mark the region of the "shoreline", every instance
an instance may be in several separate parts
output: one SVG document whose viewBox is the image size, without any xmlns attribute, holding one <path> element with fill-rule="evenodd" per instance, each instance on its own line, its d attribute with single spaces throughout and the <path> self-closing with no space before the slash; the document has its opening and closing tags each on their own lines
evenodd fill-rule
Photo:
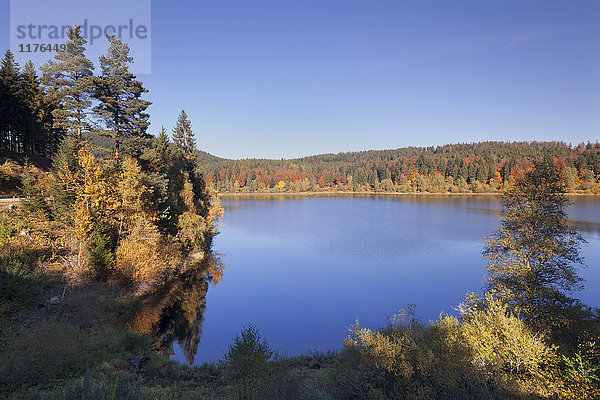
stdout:
<svg viewBox="0 0 600 400">
<path fill-rule="evenodd" d="M 491 197 L 498 198 L 502 196 L 503 192 L 491 193 L 492 192 L 476 193 L 465 193 L 443 192 L 439 193 L 423 192 L 376 192 L 362 191 L 358 192 L 344 191 L 337 191 L 333 192 L 283 192 L 279 193 L 273 192 L 221 192 L 217 193 L 217 197 L 267 197 L 271 196 L 296 197 L 348 197 L 356 195 L 365 196 L 403 197 L 406 196 L 447 196 L 451 197 L 455 196 L 474 197 Z M 596 194 L 588 193 L 565 193 L 567 197 L 600 197 Z"/>
</svg>

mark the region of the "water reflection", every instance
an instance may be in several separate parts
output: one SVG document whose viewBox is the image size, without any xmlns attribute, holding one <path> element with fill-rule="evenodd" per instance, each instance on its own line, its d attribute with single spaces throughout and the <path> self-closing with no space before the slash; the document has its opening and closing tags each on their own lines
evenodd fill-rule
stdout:
<svg viewBox="0 0 600 400">
<path fill-rule="evenodd" d="M 223 196 L 224 217 L 222 233 L 215 238 L 215 246 L 227 254 L 227 278 L 225 284 L 210 289 L 209 269 L 221 271 L 222 266 L 209 263 L 183 278 L 144 298 L 129 324 L 138 332 L 151 333 L 158 347 L 178 362 L 199 364 L 220 360 L 238 331 L 249 323 L 255 324 L 273 348 L 290 356 L 308 351 L 340 348 L 348 328 L 358 315 L 364 327 L 376 327 L 385 324 L 385 315 L 390 315 L 406 304 L 415 303 L 421 319 L 436 319 L 441 311 L 449 312 L 464 299 L 465 293 L 479 290 L 482 285 L 484 260 L 480 259 L 482 239 L 497 230 L 502 208 L 498 198 L 482 196 L 318 196 L 283 196 L 278 197 L 290 201 L 273 201 L 264 197 Z M 588 288 L 578 294 L 584 303 L 599 305 L 600 275 L 596 266 L 600 264 L 600 203 L 597 198 L 572 197 L 574 203 L 568 210 L 570 220 L 589 242 L 581 248 L 589 268 L 580 270 Z M 207 298 L 211 309 L 205 309 Z"/>
<path fill-rule="evenodd" d="M 134 312 L 129 317 L 126 325 L 128 330 L 142 334 L 150 334 L 154 341 L 155 348 L 161 353 L 173 355 L 173 345 L 176 340 L 182 349 L 187 362 L 192 365 L 196 356 L 202 333 L 202 327 L 206 305 L 206 295 L 210 284 L 217 285 L 222 277 L 224 268 L 220 254 L 211 253 L 201 261 L 188 269 L 177 278 L 170 281 L 155 291 L 145 295 L 140 298 Z"/>
<path fill-rule="evenodd" d="M 568 221 L 581 233 L 593 235 L 600 236 L 600 223 L 596 222 L 587 221 L 572 219 Z"/>
</svg>

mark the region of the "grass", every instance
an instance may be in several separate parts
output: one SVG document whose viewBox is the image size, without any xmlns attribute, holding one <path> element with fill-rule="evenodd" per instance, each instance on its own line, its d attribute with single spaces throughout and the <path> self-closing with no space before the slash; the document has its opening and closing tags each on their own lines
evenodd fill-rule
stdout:
<svg viewBox="0 0 600 400">
<path fill-rule="evenodd" d="M 14 393 L 33 387 L 47 388 L 79 376 L 100 363 L 108 363 L 115 366 L 126 367 L 128 358 L 134 355 L 154 356 L 149 338 L 132 334 L 119 327 L 120 308 L 117 302 L 116 294 L 103 288 L 89 287 L 67 294 L 64 303 L 55 305 L 43 304 L 32 307 L 26 307 L 14 315 L 15 321 L 3 329 L 3 343 L 0 356 L 4 362 L 0 364 L 0 393 Z"/>
<path fill-rule="evenodd" d="M 11 310 L 20 307 L 31 304 L 36 299 L 36 295 L 40 292 L 44 285 L 44 279 L 40 275 L 33 272 L 25 262 L 19 258 L 0 258 L 0 318 Z"/>
</svg>

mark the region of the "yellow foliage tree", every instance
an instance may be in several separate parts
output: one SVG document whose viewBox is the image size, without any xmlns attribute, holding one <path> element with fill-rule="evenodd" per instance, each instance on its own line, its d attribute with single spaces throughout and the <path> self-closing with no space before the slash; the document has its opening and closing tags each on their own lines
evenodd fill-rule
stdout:
<svg viewBox="0 0 600 400">
<path fill-rule="evenodd" d="M 78 239 L 84 241 L 90 236 L 95 224 L 100 223 L 111 225 L 116 221 L 116 215 L 119 209 L 119 205 L 116 181 L 113 174 L 104 165 L 97 161 L 93 154 L 85 149 L 80 149 L 77 155 L 80 170 L 79 174 L 73 174 L 67 167 L 58 173 L 59 177 L 64 183 L 66 188 L 75 194 L 74 211 L 73 221 L 75 233 Z"/>
<path fill-rule="evenodd" d="M 178 252 L 168 246 L 155 225 L 143 218 L 138 218 L 129 236 L 121 241 L 116 251 L 116 257 L 114 265 L 114 272 L 119 278 L 138 286 L 138 290 L 144 291 L 153 287 L 157 284 L 164 281 L 166 277 L 174 273 L 179 263 L 175 258 Z"/>
<path fill-rule="evenodd" d="M 143 218 L 149 221 L 154 221 L 157 219 L 155 211 L 152 206 L 152 190 L 145 185 L 142 181 L 141 167 L 137 161 L 130 157 L 126 157 L 122 162 L 120 166 L 118 188 L 121 202 L 120 206 L 119 215 L 120 222 L 119 227 L 119 232 L 123 232 L 123 228 L 130 228 L 138 218 Z"/>
</svg>

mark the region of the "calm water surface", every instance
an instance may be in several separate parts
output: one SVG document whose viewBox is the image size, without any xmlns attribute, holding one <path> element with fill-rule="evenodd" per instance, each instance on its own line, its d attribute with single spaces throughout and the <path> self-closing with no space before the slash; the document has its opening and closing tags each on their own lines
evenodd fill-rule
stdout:
<svg viewBox="0 0 600 400">
<path fill-rule="evenodd" d="M 236 333 L 249 323 L 254 324 L 275 350 L 292 355 L 310 351 L 340 348 L 350 326 L 358 318 L 363 327 L 377 327 L 386 324 L 386 318 L 408 304 L 415 304 L 418 316 L 424 320 L 437 318 L 440 312 L 454 313 L 453 309 L 469 291 L 477 291 L 482 287 L 484 261 L 480 255 L 483 238 L 496 230 L 501 207 L 498 200 L 490 197 L 426 196 L 368 197 L 319 197 L 223 198 L 225 213 L 221 234 L 215 239 L 214 250 L 221 253 L 225 271 L 221 282 L 210 286 L 195 329 L 200 339 L 194 363 L 200 364 L 221 359 Z M 569 216 L 588 241 L 581 250 L 589 267 L 579 272 L 586 280 L 586 288 L 576 295 L 590 305 L 600 305 L 600 204 L 596 198 L 578 198 L 569 210 Z M 173 359 L 186 363 L 182 347 L 175 343 Z"/>
</svg>

